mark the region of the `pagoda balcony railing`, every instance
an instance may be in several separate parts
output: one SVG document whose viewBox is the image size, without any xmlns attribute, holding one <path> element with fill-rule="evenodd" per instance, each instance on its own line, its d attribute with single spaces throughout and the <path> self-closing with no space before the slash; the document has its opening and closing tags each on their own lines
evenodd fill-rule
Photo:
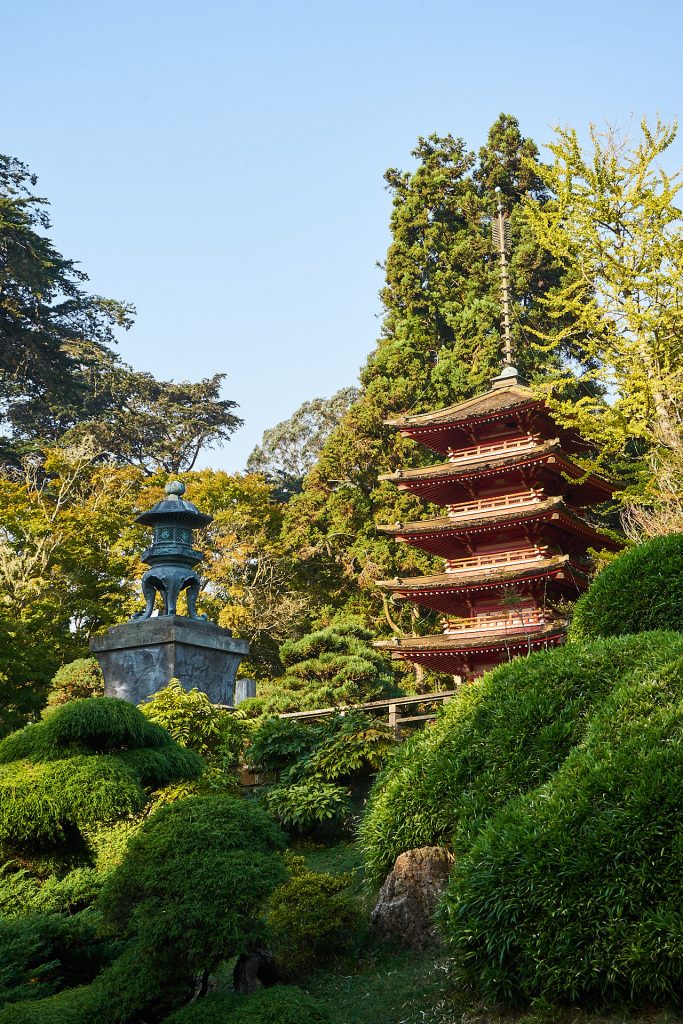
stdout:
<svg viewBox="0 0 683 1024">
<path fill-rule="evenodd" d="M 480 634 L 504 632 L 515 633 L 526 630 L 538 628 L 556 621 L 556 616 L 541 609 L 530 609 L 505 613 L 494 611 L 477 615 L 467 618 L 450 618 L 444 631 L 447 636 L 458 635 L 467 636 Z"/>
<path fill-rule="evenodd" d="M 449 505 L 449 517 L 458 518 L 499 513 L 504 510 L 529 506 L 542 502 L 545 498 L 540 492 L 527 491 L 518 493 L 501 495 Z"/>
<path fill-rule="evenodd" d="M 447 562 L 446 573 L 471 572 L 479 568 L 492 568 L 541 560 L 547 557 L 547 551 L 532 549 L 495 552 Z"/>
<path fill-rule="evenodd" d="M 507 439 L 503 441 L 476 445 L 468 448 L 456 450 L 448 449 L 448 461 L 458 463 L 470 460 L 477 460 L 492 455 L 498 455 L 530 450 L 538 447 L 539 443 L 537 439 L 531 436 L 521 438 Z"/>
</svg>

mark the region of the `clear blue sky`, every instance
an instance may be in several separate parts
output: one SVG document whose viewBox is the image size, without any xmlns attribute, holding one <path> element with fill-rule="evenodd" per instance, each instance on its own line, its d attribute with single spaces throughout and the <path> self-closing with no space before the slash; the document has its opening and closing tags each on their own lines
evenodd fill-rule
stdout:
<svg viewBox="0 0 683 1024">
<path fill-rule="evenodd" d="M 65 255 L 80 260 L 95 292 L 133 302 L 139 310 L 135 327 L 120 339 L 120 354 L 137 368 L 179 380 L 226 371 L 225 395 L 239 401 L 245 426 L 223 450 L 206 454 L 203 464 L 239 470 L 264 429 L 289 415 L 304 400 L 352 384 L 378 333 L 380 273 L 375 264 L 387 251 L 389 203 L 382 176 L 386 166 L 408 167 L 417 135 L 453 132 L 476 148 L 501 110 L 517 115 L 524 133 L 546 143 L 556 122 L 583 129 L 591 121 L 627 124 L 631 117 L 681 115 L 681 6 L 669 0 L 653 4 L 576 0 L 572 4 L 427 0 L 350 0 L 337 4 L 299 0 L 194 1 L 29 0 L 3 6 L 1 151 L 29 162 L 52 205 L 53 237 Z M 677 142 L 671 163 L 683 162 L 683 143 Z"/>
</svg>

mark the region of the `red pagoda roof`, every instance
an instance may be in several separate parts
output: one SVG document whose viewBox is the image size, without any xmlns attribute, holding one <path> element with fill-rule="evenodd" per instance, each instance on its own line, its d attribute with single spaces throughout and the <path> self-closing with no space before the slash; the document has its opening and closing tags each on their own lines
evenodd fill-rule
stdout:
<svg viewBox="0 0 683 1024">
<path fill-rule="evenodd" d="M 516 383 L 492 388 L 486 393 L 434 412 L 386 419 L 385 424 L 393 427 L 427 447 L 446 456 L 451 450 L 461 448 L 482 427 L 515 417 L 522 413 L 529 414 L 537 420 L 540 415 L 543 423 L 539 431 L 546 436 L 550 433 L 561 435 L 564 446 L 571 451 L 590 451 L 593 447 L 582 439 L 575 430 L 562 427 L 556 424 L 545 402 L 526 386 Z"/>
<path fill-rule="evenodd" d="M 616 488 L 614 484 L 597 474 L 589 473 L 572 461 L 556 438 L 522 451 L 508 453 L 504 450 L 463 460 L 456 460 L 425 467 L 403 470 L 381 475 L 378 479 L 388 481 L 441 504 L 452 504 L 457 485 L 471 480 L 502 476 L 530 467 L 544 468 L 552 465 L 554 473 L 567 475 L 582 482 L 573 488 L 572 495 L 575 503 L 594 500 L 597 491 L 599 500 L 606 500 Z"/>
<path fill-rule="evenodd" d="M 540 408 L 545 404 L 543 400 L 537 397 L 530 388 L 517 384 L 504 387 L 494 388 L 482 394 L 455 404 L 440 410 L 409 416 L 401 416 L 385 420 L 386 425 L 402 428 L 419 428 L 442 424 L 453 425 L 466 423 L 474 419 L 491 419 L 512 410 L 518 410 L 525 407 Z"/>
<path fill-rule="evenodd" d="M 560 495 L 543 500 L 513 507 L 508 511 L 494 507 L 487 515 L 480 510 L 469 515 L 447 516 L 402 524 L 379 526 L 380 531 L 412 545 L 445 557 L 452 557 L 456 550 L 465 546 L 457 544 L 458 538 L 497 532 L 502 528 L 518 525 L 528 526 L 537 523 L 549 523 L 581 539 L 585 546 L 601 547 L 616 551 L 622 548 L 623 544 L 598 531 L 567 505 Z"/>
<path fill-rule="evenodd" d="M 513 564 L 493 565 L 489 567 L 474 566 L 470 569 L 417 577 L 400 578 L 390 581 L 379 581 L 378 585 L 386 590 L 434 609 L 447 612 L 453 610 L 453 596 L 500 589 L 508 584 L 553 579 L 573 590 L 584 590 L 588 582 L 585 572 L 572 563 L 569 556 L 560 554 Z"/>
<path fill-rule="evenodd" d="M 482 656 L 500 654 L 512 656 L 526 653 L 529 649 L 540 648 L 562 642 L 566 632 L 566 624 L 562 619 L 533 629 L 512 634 L 502 631 L 476 637 L 460 637 L 456 634 L 442 634 L 431 636 L 396 638 L 385 641 L 374 641 L 373 646 L 386 652 L 396 659 L 418 661 L 439 671 L 455 673 L 464 660 L 477 655 Z"/>
</svg>

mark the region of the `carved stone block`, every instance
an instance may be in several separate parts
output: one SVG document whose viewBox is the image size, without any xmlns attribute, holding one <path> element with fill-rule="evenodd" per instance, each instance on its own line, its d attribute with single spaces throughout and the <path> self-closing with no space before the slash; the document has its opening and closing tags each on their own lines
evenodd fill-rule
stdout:
<svg viewBox="0 0 683 1024">
<path fill-rule="evenodd" d="M 235 677 L 238 666 L 249 650 L 248 642 L 233 637 L 230 631 L 208 622 L 179 616 L 159 616 L 114 626 L 105 635 L 92 639 L 90 648 L 100 665 L 105 679 L 105 695 L 118 697 L 137 704 L 168 684 L 171 678 L 178 678 L 186 689 L 196 688 L 205 693 L 214 704 L 233 705 Z"/>
</svg>

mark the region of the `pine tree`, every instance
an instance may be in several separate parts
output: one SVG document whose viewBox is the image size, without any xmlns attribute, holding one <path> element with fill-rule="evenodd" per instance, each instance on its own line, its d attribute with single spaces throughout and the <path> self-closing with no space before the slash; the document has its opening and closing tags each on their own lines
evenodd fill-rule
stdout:
<svg viewBox="0 0 683 1024">
<path fill-rule="evenodd" d="M 549 319 L 538 299 L 561 282 L 561 272 L 532 236 L 520 207 L 527 196 L 543 206 L 550 196 L 538 173 L 538 152 L 534 142 L 522 136 L 516 118 L 503 114 L 496 120 L 478 157 L 454 136 L 420 138 L 413 153 L 418 166 L 409 173 L 391 167 L 384 176 L 392 196 L 391 241 L 384 266 L 386 280 L 381 296 L 385 312 L 381 336 L 361 375 L 362 392 L 329 439 L 305 481 L 303 493 L 290 500 L 285 531 L 297 550 L 321 605 L 330 604 L 361 612 L 378 627 L 423 632 L 433 628 L 428 615 L 421 623 L 415 610 L 400 611 L 384 605 L 375 585 L 376 579 L 430 571 L 436 564 L 427 554 L 391 543 L 375 530 L 377 525 L 423 517 L 428 510 L 419 500 L 377 480 L 379 474 L 407 465 L 421 465 L 435 460 L 426 451 L 382 426 L 384 418 L 396 413 L 417 413 L 451 404 L 486 389 L 499 367 L 499 270 L 491 239 L 490 220 L 500 198 L 510 219 L 512 246 L 510 273 L 514 308 L 513 331 L 518 366 L 530 379 L 567 355 L 562 343 L 548 356 L 526 343 L 531 331 L 557 332 L 563 325 Z M 573 358 L 583 357 L 574 340 Z"/>
</svg>

